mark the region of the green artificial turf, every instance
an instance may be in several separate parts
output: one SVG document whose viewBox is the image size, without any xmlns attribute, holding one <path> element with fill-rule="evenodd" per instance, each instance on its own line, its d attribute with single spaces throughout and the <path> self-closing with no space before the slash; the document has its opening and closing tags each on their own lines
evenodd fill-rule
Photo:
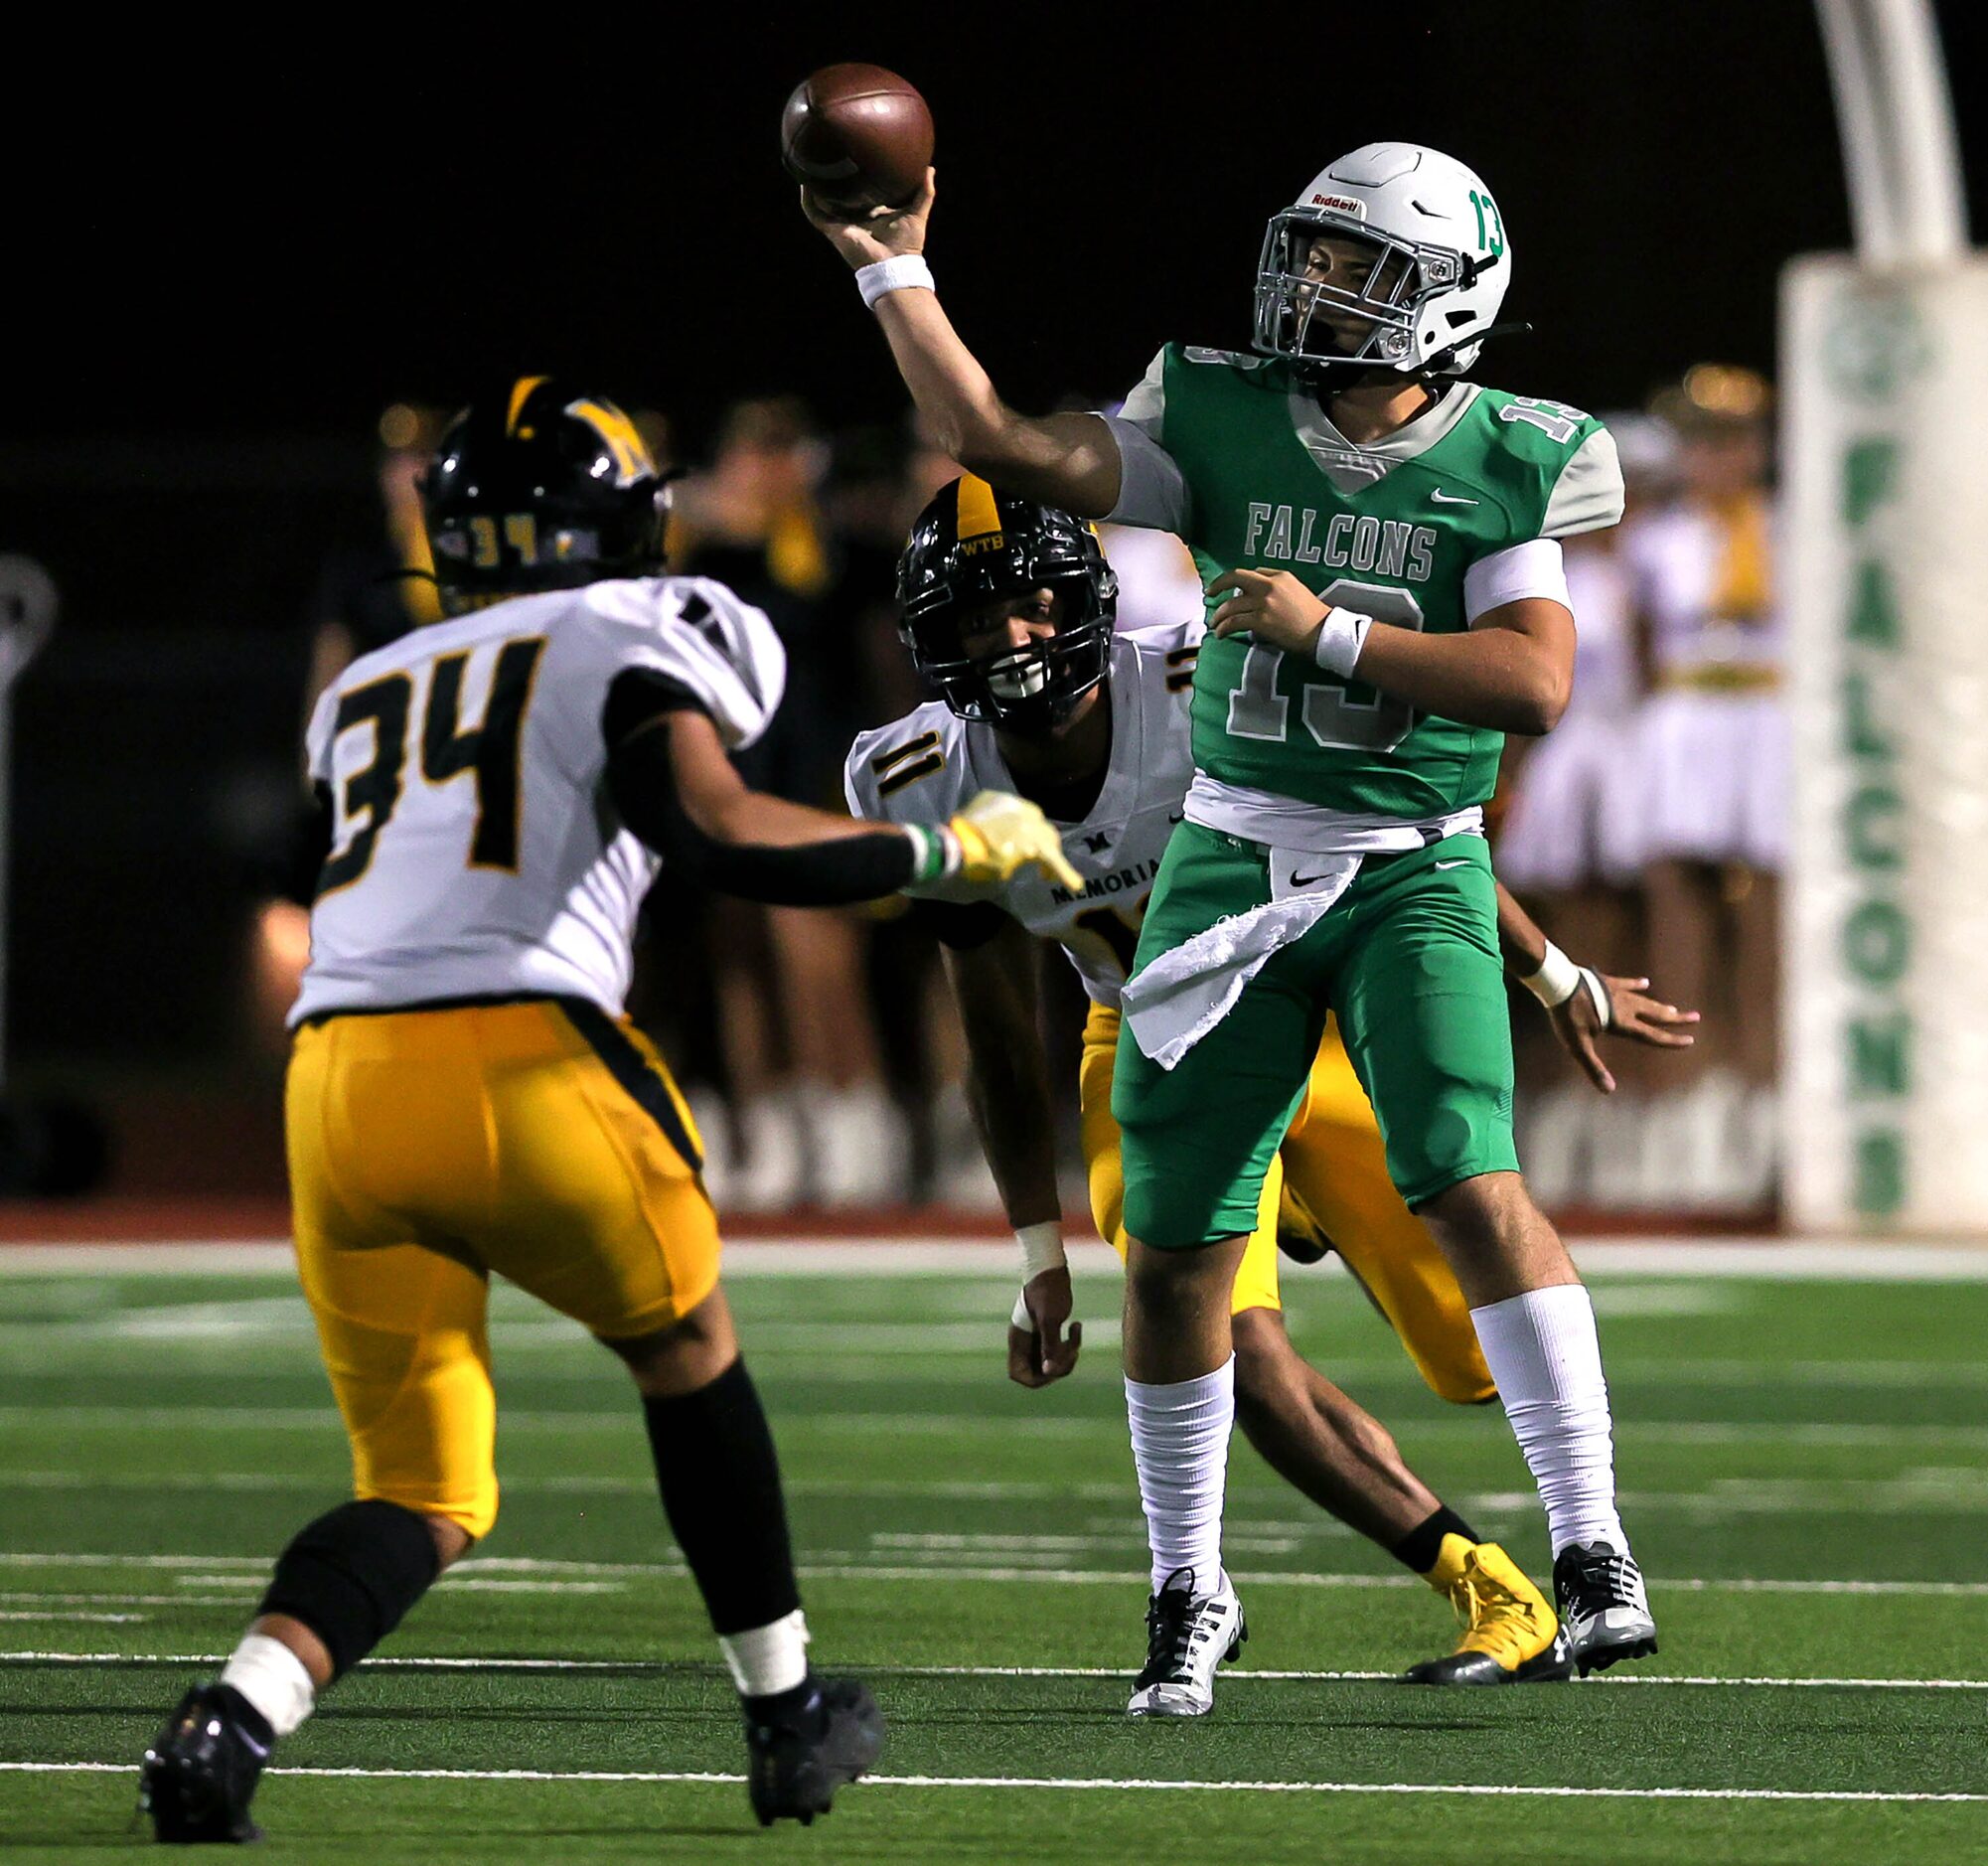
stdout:
<svg viewBox="0 0 1988 1866">
<path fill-rule="evenodd" d="M 281 1752 L 277 1774 L 256 1800 L 275 1858 L 949 1861 L 1916 1860 L 1988 1858 L 1988 1799 L 1769 1799 L 1774 1794 L 1988 1797 L 1988 1285 L 1600 1278 L 1625 1507 L 1662 1627 L 1659 1656 L 1577 1686 L 1436 1694 L 1365 1676 L 1246 1677 L 1245 1672 L 1391 1673 L 1452 1643 L 1447 1606 L 1279 1482 L 1237 1442 L 1227 1541 L 1254 1634 L 1206 1721 L 1155 1727 L 1123 1717 L 1127 1675 L 1143 1655 L 1144 1550 L 1110 1326 L 1097 1326 L 1078 1377 L 1045 1395 L 1012 1389 L 999 1375 L 1006 1285 L 976 1276 L 740 1275 L 732 1300 L 782 1447 L 819 1664 L 866 1672 L 892 1721 L 882 1780 L 846 1791 L 827 1823 L 761 1834 L 735 1782 L 479 1779 L 499 1771 L 667 1777 L 738 1772 L 736 1707 L 657 1508 L 638 1413 L 615 1366 L 567 1325 L 507 1291 L 494 1304 L 505 1511 L 495 1533 Z M 134 1759 L 177 1694 L 231 1645 L 282 1541 L 341 1494 L 347 1460 L 301 1304 L 283 1276 L 48 1274 L 0 1275 L 0 1827 L 9 1860 L 80 1858 L 147 1838 L 130 1820 Z M 1287 1280 L 1299 1343 L 1387 1421 L 1426 1479 L 1539 1575 L 1547 1550 L 1527 1475 L 1497 1409 L 1452 1409 L 1431 1397 L 1344 1279 L 1320 1271 Z M 1116 1292 L 1101 1274 L 1080 1285 L 1087 1313 L 1108 1322 Z"/>
</svg>

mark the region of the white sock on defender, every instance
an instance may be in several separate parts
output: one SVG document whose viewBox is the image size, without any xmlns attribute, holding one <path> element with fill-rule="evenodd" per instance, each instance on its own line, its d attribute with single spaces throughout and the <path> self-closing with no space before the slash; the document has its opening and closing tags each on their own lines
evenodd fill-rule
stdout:
<svg viewBox="0 0 1988 1866">
<path fill-rule="evenodd" d="M 303 1662 L 289 1646 L 272 1636 L 250 1633 L 243 1637 L 222 1672 L 220 1681 L 237 1690 L 264 1717 L 278 1740 L 291 1735 L 314 1710 L 315 1686 Z"/>
<path fill-rule="evenodd" d="M 1615 1503 L 1610 1413 L 1591 1298 L 1583 1285 L 1570 1283 L 1536 1290 L 1469 1312 L 1488 1366 L 1545 1507 L 1555 1556 L 1569 1543 L 1606 1541 L 1624 1554 L 1628 1547 Z"/>
<path fill-rule="evenodd" d="M 1221 1368 L 1195 1379 L 1174 1383 L 1125 1381 L 1133 1447 L 1151 1554 L 1151 1585 L 1155 1592 L 1176 1569 L 1193 1568 L 1196 1594 L 1214 1592 L 1221 1581 L 1221 1535 L 1228 1452 L 1235 1414 L 1234 1355 Z"/>
<path fill-rule="evenodd" d="M 718 1638 L 740 1696 L 763 1697 L 797 1687 L 808 1674 L 807 1647 L 810 1637 L 803 1610 L 799 1609 L 767 1626 Z"/>
</svg>

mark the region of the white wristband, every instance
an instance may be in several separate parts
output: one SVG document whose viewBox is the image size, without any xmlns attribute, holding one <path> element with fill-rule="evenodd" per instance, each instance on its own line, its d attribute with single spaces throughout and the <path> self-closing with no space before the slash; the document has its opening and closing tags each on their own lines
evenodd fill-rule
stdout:
<svg viewBox="0 0 1988 1866">
<path fill-rule="evenodd" d="M 865 265 L 855 271 L 855 278 L 865 306 L 873 308 L 879 299 L 892 291 L 910 288 L 936 289 L 931 269 L 922 253 L 897 255 Z"/>
<path fill-rule="evenodd" d="M 1045 1271 L 1066 1266 L 1067 1260 L 1060 1225 L 1057 1221 L 1049 1220 L 1017 1228 L 1014 1234 L 1021 1253 L 1022 1281 L 1024 1285 Z"/>
<path fill-rule="evenodd" d="M 1329 608 L 1314 644 L 1314 659 L 1320 667 L 1342 678 L 1350 679 L 1367 635 L 1373 624 L 1373 617 L 1335 607 Z"/>
<path fill-rule="evenodd" d="M 1549 940 L 1546 945 L 1544 957 L 1536 971 L 1519 979 L 1519 983 L 1548 1009 L 1557 1008 L 1569 999 L 1582 982 L 1582 970 Z"/>
</svg>

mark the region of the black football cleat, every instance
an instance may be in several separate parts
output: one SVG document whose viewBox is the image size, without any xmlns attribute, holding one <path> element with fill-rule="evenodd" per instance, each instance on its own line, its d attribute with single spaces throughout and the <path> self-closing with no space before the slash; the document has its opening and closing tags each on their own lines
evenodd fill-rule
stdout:
<svg viewBox="0 0 1988 1866">
<path fill-rule="evenodd" d="M 796 1709 L 764 1718 L 748 1710 L 746 1720 L 748 1759 L 747 1786 L 753 1809 L 762 1827 L 786 1817 L 810 1825 L 817 1814 L 830 1812 L 836 1789 L 860 1778 L 876 1763 L 884 1744 L 884 1718 L 868 1689 L 856 1679 L 831 1678 L 814 1681 L 814 1689 Z"/>
<path fill-rule="evenodd" d="M 1647 1601 L 1643 1580 L 1633 1557 L 1603 1541 L 1590 1544 L 1572 1544 L 1562 1550 L 1554 1564 L 1554 1581 L 1561 1621 L 1572 1643 L 1574 1658 L 1582 1677 L 1622 1660 L 1654 1654 L 1658 1649 L 1655 1625 Z"/>
<path fill-rule="evenodd" d="M 257 1710 L 233 1687 L 216 1683 L 189 1690 L 141 1761 L 138 1805 L 151 1816 L 157 1841 L 168 1844 L 248 1843 L 261 1838 L 261 1831 L 248 1817 L 249 1802 L 275 1743 L 272 1730 Z"/>
</svg>

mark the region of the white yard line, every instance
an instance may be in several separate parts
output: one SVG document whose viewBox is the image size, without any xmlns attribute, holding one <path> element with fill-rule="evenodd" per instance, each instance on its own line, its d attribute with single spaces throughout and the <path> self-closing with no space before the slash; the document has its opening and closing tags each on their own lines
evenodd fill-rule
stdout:
<svg viewBox="0 0 1988 1866">
<path fill-rule="evenodd" d="M 1802 1790 L 1745 1788 L 1638 1788 L 1501 1785 L 906 1776 L 874 1775 L 864 1779 L 865 1786 L 978 1789 L 1175 1791 L 1465 1796 L 1842 1803 L 1988 1802 L 1988 1793 L 1860 1790 Z M 450 1781 L 675 1785 L 737 1785 L 744 1777 L 720 1772 L 651 1772 L 320 1768 L 272 1766 L 265 1773 L 271 1776 L 369 1781 Z M 129 1762 L 0 1762 L 0 1773 L 136 1773 Z"/>
<path fill-rule="evenodd" d="M 1616 1438 L 1652 1444 L 1753 1444 L 1765 1439 L 1787 1446 L 1882 1446 L 1923 1443 L 1988 1448 L 1988 1425 L 1810 1423 L 1782 1421 L 1655 1421 L 1630 1418 L 1615 1421 Z M 66 1428 L 164 1432 L 268 1430 L 321 1432 L 333 1439 L 341 1428 L 332 1407 L 253 1408 L 91 1405 L 60 1408 L 0 1405 L 0 1429 L 45 1429 L 57 1418 Z M 872 1442 L 880 1436 L 994 1434 L 1006 1438 L 1077 1438 L 1123 1431 L 1123 1420 L 968 1413 L 879 1413 L 812 1410 L 782 1420 L 783 1434 L 820 1430 L 855 1433 Z M 503 1429 L 515 1433 L 629 1433 L 629 1414 L 618 1404 L 591 1411 L 503 1410 Z M 1488 1429 L 1481 1418 L 1444 1418 L 1418 1422 L 1413 1431 L 1421 1437 L 1449 1434 L 1480 1436 Z"/>
<path fill-rule="evenodd" d="M 521 1657 L 391 1656 L 363 1660 L 368 1671 L 536 1673 L 584 1675 L 590 1673 L 666 1675 L 690 1670 L 718 1673 L 718 1666 L 691 1661 L 577 1659 Z M 1988 1691 L 1988 1679 L 1675 1675 L 1611 1672 L 1582 1680 L 1582 1689 L 1632 1686 L 1957 1691 Z M 866 1677 L 951 1677 L 985 1679 L 1128 1679 L 1135 1673 L 1119 1667 L 868 1664 L 852 1666 Z M 228 1653 L 145 1654 L 0 1650 L 0 1662 L 114 1668 L 139 1668 L 224 1663 Z M 1240 1665 L 1223 1670 L 1223 1683 L 1272 1682 L 1393 1682 L 1401 1674 L 1380 1670 L 1281 1669 Z"/>
<path fill-rule="evenodd" d="M 1988 1248 L 1978 1238 L 1926 1241 L 1796 1242 L 1765 1238 L 1681 1238 L 1653 1234 L 1641 1237 L 1568 1240 L 1585 1273 L 1614 1275 L 1863 1281 L 1988 1282 Z M 1013 1245 L 995 1241 L 992 1224 L 988 1240 L 935 1238 L 867 1239 L 791 1237 L 742 1240 L 726 1246 L 726 1277 L 918 1275 L 1006 1277 L 1012 1268 Z M 292 1271 L 295 1257 L 287 1240 L 185 1242 L 21 1243 L 0 1245 L 0 1275 L 248 1274 Z M 1118 1273 L 1104 1246 L 1093 1238 L 1073 1244 L 1079 1268 L 1113 1279 Z"/>
<path fill-rule="evenodd" d="M 1868 1483 L 1850 1479 L 1717 1479 L 1706 1491 L 1621 1492 L 1619 1504 L 1643 1513 L 1663 1511 L 1711 1520 L 1765 1515 L 1833 1514 L 1868 1515 L 1910 1510 L 1942 1514 L 1988 1514 L 1988 1473 L 1969 1469 Z M 133 1490 L 211 1494 L 274 1492 L 322 1493 L 342 1482 L 342 1472 L 277 1471 L 254 1473 L 99 1473 L 0 1469 L 0 1492 Z M 790 1497 L 875 1497 L 994 1502 L 1024 1500 L 1128 1502 L 1127 1483 L 1084 1482 L 799 1478 L 784 1483 Z M 654 1497 L 654 1477 L 551 1474 L 507 1485 L 512 1494 Z M 1498 1490 L 1455 1494 L 1454 1505 L 1471 1516 L 1526 1516 L 1538 1507 L 1531 1491 Z M 1318 1517 L 1252 1532 L 1307 1541 L 1353 1538 L 1357 1532 L 1321 1513 Z M 1113 1548 L 1142 1534 L 1136 1518 L 1101 1527 L 1093 1533 L 1110 1535 Z M 1230 1486 L 1230 1497 L 1268 1499 L 1285 1495 L 1268 1484 Z M 875 1544 L 921 1546 L 921 1539 L 900 1537 Z M 1017 1540 L 1047 1546 L 1054 1538 L 1026 1537 Z"/>
<path fill-rule="evenodd" d="M 133 1625 L 146 1623 L 151 1616 L 141 1614 L 69 1611 L 0 1611 L 0 1622 L 21 1623 L 50 1623 L 103 1625 Z"/>
<path fill-rule="evenodd" d="M 1062 1570 L 999 1566 L 951 1567 L 872 1564 L 851 1551 L 843 1561 L 802 1564 L 803 1575 L 836 1580 L 1042 1582 L 1067 1585 L 1137 1586 L 1135 1570 Z M 1653 1584 L 1657 1592 L 1751 1593 L 1946 1598 L 1988 1598 L 1988 1582 L 1714 1577 L 1661 1579 Z M 265 1571 L 268 1557 L 0 1552 L 0 1568 L 164 1569 L 197 1574 L 207 1570 Z M 613 1578 L 640 1577 L 682 1578 L 688 1571 L 682 1563 L 615 1563 L 521 1557 L 485 1557 L 466 1560 L 451 1572 L 458 1579 L 481 1573 Z M 1247 1571 L 1235 1573 L 1236 1582 L 1255 1587 L 1289 1586 L 1321 1589 L 1422 1589 L 1428 1584 L 1413 1575 Z"/>
</svg>

